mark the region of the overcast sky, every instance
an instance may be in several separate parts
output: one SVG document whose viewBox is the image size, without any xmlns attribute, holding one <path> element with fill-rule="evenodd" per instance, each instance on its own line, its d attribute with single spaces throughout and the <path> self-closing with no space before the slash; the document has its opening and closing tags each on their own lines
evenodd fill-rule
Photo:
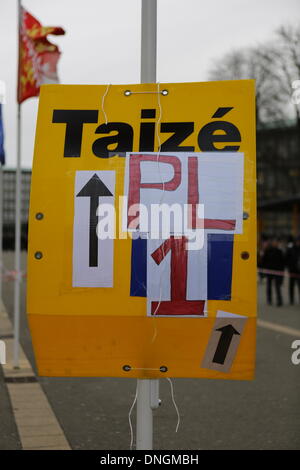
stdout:
<svg viewBox="0 0 300 470">
<path fill-rule="evenodd" d="M 300 0 L 158 0 L 158 43 L 157 78 L 158 82 L 205 81 L 211 65 L 226 52 L 234 48 L 256 45 L 270 38 L 274 29 L 284 23 L 294 24 L 300 20 Z M 50 39 L 60 47 L 62 54 L 59 64 L 59 75 L 61 83 L 96 84 L 138 83 L 140 79 L 140 32 L 141 0 L 23 0 L 23 6 L 46 26 L 62 26 L 67 31 L 65 36 L 50 36 Z M 0 78 L 7 83 L 7 103 L 4 108 L 5 143 L 7 166 L 14 167 L 16 159 L 16 91 L 17 49 L 17 0 L 0 0 Z M 22 104 L 22 166 L 31 168 L 38 98 L 30 98 Z"/>
</svg>

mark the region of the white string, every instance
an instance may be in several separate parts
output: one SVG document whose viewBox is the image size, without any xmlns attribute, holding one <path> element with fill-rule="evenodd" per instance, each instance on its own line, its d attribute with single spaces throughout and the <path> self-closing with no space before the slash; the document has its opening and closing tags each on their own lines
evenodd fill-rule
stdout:
<svg viewBox="0 0 300 470">
<path fill-rule="evenodd" d="M 131 418 L 132 412 L 136 403 L 137 399 L 138 391 L 138 386 L 137 384 L 134 399 L 128 414 L 128 418 L 130 430 L 130 450 L 134 449 L 133 448 L 134 438 L 133 428 Z M 171 379 L 167 377 L 166 379 L 169 383 L 170 384 L 171 396 L 173 404 L 177 414 L 177 422 L 176 426 L 175 431 L 177 434 L 181 421 L 179 410 L 175 400 L 174 389 L 174 387 Z M 151 369 L 133 368 L 131 369 L 138 370 L 158 370 L 156 369 Z"/>
<path fill-rule="evenodd" d="M 158 81 L 157 86 L 158 103 L 159 113 L 156 128 L 156 133 L 158 145 L 157 160 L 158 170 L 160 177 L 161 182 L 163 189 L 162 195 L 160 201 L 160 206 L 162 203 L 164 198 L 165 192 L 165 183 L 162 178 L 160 166 L 159 162 L 159 158 L 161 150 L 161 142 L 159 130 L 160 125 L 162 118 L 162 108 L 160 99 L 160 95 L 163 93 L 160 90 L 160 84 Z M 131 438 L 130 443 L 130 450 L 132 450 L 134 438 L 132 424 L 131 419 L 131 415 L 137 400 L 138 391 L 138 387 L 137 385 L 135 396 L 131 407 L 128 416 L 130 431 Z M 177 423 L 175 431 L 177 433 L 180 423 L 180 416 L 178 408 L 175 400 L 174 393 L 173 384 L 170 378 L 167 378 L 170 384 L 172 401 L 176 411 L 177 415 Z M 160 306 L 162 299 L 162 277 L 165 271 L 166 267 L 165 266 L 161 273 L 160 278 L 160 296 L 158 304 L 153 314 L 154 318 Z M 133 370 L 159 370 L 161 369 L 147 368 L 130 368 Z M 155 324 L 155 331 L 152 339 L 152 343 L 154 341 L 157 335 L 157 329 Z M 135 92 L 138 94 L 154 93 L 156 92 Z M 164 248 L 162 245 L 163 257 L 165 257 Z"/>
<path fill-rule="evenodd" d="M 151 91 L 147 91 L 133 92 L 129 90 L 128 91 L 128 96 L 132 94 L 164 94 L 163 91 L 157 91 L 159 92 Z"/>
<path fill-rule="evenodd" d="M 162 117 L 162 109 L 160 95 L 162 93 L 160 90 L 160 84 L 158 81 L 157 86 L 157 88 L 159 115 L 157 122 L 156 129 L 156 134 L 158 143 L 157 162 L 158 170 L 163 190 L 160 201 L 159 205 L 161 205 L 163 201 L 165 194 L 165 183 L 162 178 L 160 166 L 159 162 L 159 158 L 161 150 L 161 142 L 159 130 L 160 125 Z M 162 299 L 162 278 L 165 273 L 166 267 L 165 265 L 164 267 L 161 271 L 160 278 L 160 295 L 158 304 L 153 314 L 154 318 L 159 309 Z M 165 258 L 164 246 L 162 243 L 162 246 L 163 258 Z M 156 337 L 157 333 L 157 330 L 155 330 L 154 339 L 152 339 L 152 343 Z"/>
<path fill-rule="evenodd" d="M 128 414 L 128 418 L 130 430 L 130 437 L 131 435 L 130 444 L 130 450 L 134 449 L 133 448 L 133 445 L 134 437 L 132 424 L 131 419 L 131 415 L 137 400 L 138 388 L 138 384 L 136 387 L 136 391 L 134 399 L 132 405 Z"/>
<path fill-rule="evenodd" d="M 102 110 L 105 120 L 105 121 L 106 126 L 108 122 L 106 113 L 104 107 L 104 102 L 109 90 L 110 86 L 110 84 L 108 84 L 106 88 L 106 90 L 102 97 Z"/>
<path fill-rule="evenodd" d="M 166 379 L 170 384 L 171 391 L 171 395 L 174 407 L 176 411 L 177 415 L 177 423 L 175 431 L 177 434 L 177 430 L 178 431 L 181 419 L 180 420 L 180 415 L 175 399 L 174 395 L 174 391 L 173 384 L 171 379 L 167 377 Z"/>
<path fill-rule="evenodd" d="M 160 172 L 159 158 L 161 150 L 161 142 L 159 129 L 162 118 L 162 109 L 160 95 L 160 84 L 158 81 L 157 85 L 157 89 L 158 99 L 157 99 L 159 110 L 159 116 L 157 121 L 156 130 L 156 134 L 158 143 L 157 162 L 160 176 L 161 182 L 163 186 L 163 191 L 162 196 L 160 201 L 160 205 L 163 199 L 165 190 L 164 185 L 165 184 L 162 178 L 161 171 Z"/>
</svg>

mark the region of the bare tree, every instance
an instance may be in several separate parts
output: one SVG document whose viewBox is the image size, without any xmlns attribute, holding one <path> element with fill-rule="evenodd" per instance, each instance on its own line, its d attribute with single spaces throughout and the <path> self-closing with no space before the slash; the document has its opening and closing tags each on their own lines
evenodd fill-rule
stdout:
<svg viewBox="0 0 300 470">
<path fill-rule="evenodd" d="M 209 80 L 235 80 L 247 78 L 245 77 L 247 65 L 247 50 L 234 50 L 227 54 L 220 60 L 219 59 L 209 73 Z"/>
<path fill-rule="evenodd" d="M 280 86 L 278 78 L 270 74 L 268 67 L 268 62 L 265 57 L 267 56 L 267 48 L 263 46 L 258 48 L 244 49 L 233 51 L 229 53 L 212 68 L 209 74 L 209 80 L 227 80 L 252 79 L 256 79 L 256 116 L 258 125 L 263 125 L 266 121 L 279 119 L 283 117 L 283 111 L 282 102 L 284 98 L 280 95 L 279 90 Z"/>
<path fill-rule="evenodd" d="M 289 25 L 287 26 L 282 26 L 275 31 L 275 40 L 272 45 L 263 53 L 263 58 L 271 74 L 280 84 L 280 93 L 282 97 L 284 97 L 286 103 L 292 103 L 291 98 L 294 92 L 293 83 L 298 79 L 300 79 L 300 23 L 297 27 Z M 299 103 L 293 102 L 295 115 L 297 122 L 297 124 L 300 128 L 300 112 Z"/>
</svg>

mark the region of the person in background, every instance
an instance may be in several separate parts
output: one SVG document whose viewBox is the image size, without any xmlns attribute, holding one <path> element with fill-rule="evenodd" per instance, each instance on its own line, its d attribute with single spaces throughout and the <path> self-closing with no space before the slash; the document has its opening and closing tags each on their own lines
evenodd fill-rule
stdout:
<svg viewBox="0 0 300 470">
<path fill-rule="evenodd" d="M 289 244 L 286 252 L 285 261 L 286 266 L 290 275 L 289 278 L 289 300 L 291 305 L 293 305 L 294 301 L 295 285 L 299 286 L 298 287 L 298 291 L 299 301 L 300 303 L 300 236 L 296 238 L 294 243 Z"/>
<path fill-rule="evenodd" d="M 279 242 L 277 238 L 272 238 L 269 244 L 266 248 L 263 256 L 262 263 L 263 269 L 268 270 L 273 272 L 265 274 L 267 282 L 266 286 L 267 302 L 270 306 L 272 303 L 272 295 L 273 285 L 275 285 L 276 298 L 277 302 L 277 306 L 283 306 L 281 289 L 283 280 L 283 273 L 285 266 L 285 262 L 283 250 L 279 248 Z"/>
<path fill-rule="evenodd" d="M 257 254 L 257 264 L 259 275 L 259 279 L 260 283 L 262 283 L 265 276 L 263 272 L 261 271 L 263 268 L 263 259 L 264 253 L 269 244 L 269 240 L 266 236 L 262 235 L 262 237 L 258 247 Z"/>
</svg>

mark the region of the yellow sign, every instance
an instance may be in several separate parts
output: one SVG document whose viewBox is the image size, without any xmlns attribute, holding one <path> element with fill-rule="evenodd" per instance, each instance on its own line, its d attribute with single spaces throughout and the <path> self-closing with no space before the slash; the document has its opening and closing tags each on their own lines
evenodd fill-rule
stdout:
<svg viewBox="0 0 300 470">
<path fill-rule="evenodd" d="M 199 377 L 229 379 L 252 379 L 254 372 L 256 320 L 256 232 L 255 93 L 253 80 L 223 82 L 97 86 L 47 85 L 41 87 L 32 178 L 29 230 L 27 309 L 39 374 L 47 376 L 111 376 L 144 378 L 177 377 Z"/>
</svg>

